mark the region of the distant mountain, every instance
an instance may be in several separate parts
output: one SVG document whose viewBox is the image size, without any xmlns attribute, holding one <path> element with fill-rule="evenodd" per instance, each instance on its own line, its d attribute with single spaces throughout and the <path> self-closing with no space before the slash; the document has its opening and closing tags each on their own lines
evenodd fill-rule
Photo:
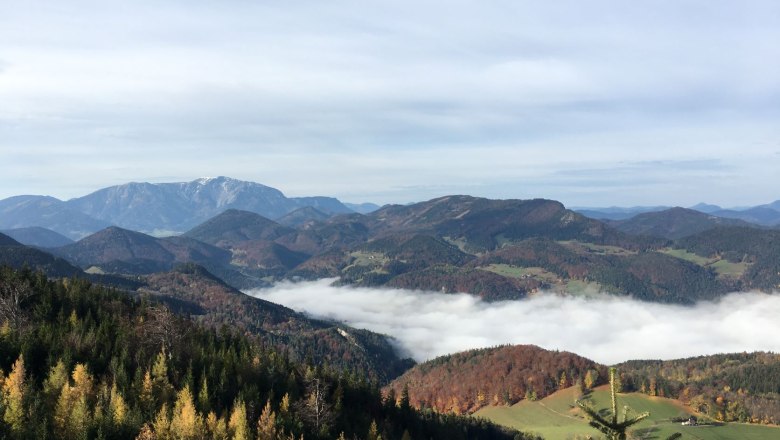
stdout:
<svg viewBox="0 0 780 440">
<path fill-rule="evenodd" d="M 457 244 L 469 252 L 489 250 L 532 237 L 546 237 L 561 240 L 578 240 L 599 243 L 615 243 L 634 240 L 600 222 L 566 209 L 560 202 L 542 199 L 524 200 L 495 200 L 458 195 L 444 197 L 410 205 L 388 205 L 366 216 L 370 228 L 378 236 L 389 233 L 424 233 L 431 234 Z"/>
<path fill-rule="evenodd" d="M 696 210 L 677 207 L 662 211 L 639 214 L 626 220 L 612 222 L 611 225 L 623 232 L 636 235 L 647 235 L 671 239 L 676 239 L 691 235 L 721 226 L 743 226 L 748 227 L 752 225 L 742 220 L 719 217 L 713 214 L 706 214 Z"/>
<path fill-rule="evenodd" d="M 471 413 L 484 406 L 491 405 L 511 405 L 525 398 L 533 399 L 542 398 L 561 388 L 572 386 L 578 380 L 584 380 L 588 370 L 594 370 L 602 380 L 606 377 L 606 368 L 592 361 L 572 353 L 546 350 L 532 345 L 507 345 L 498 347 L 472 350 L 440 357 L 413 367 L 386 387 L 386 393 L 391 391 L 397 396 L 402 396 L 404 388 L 408 389 L 410 405 L 418 408 L 429 407 L 439 412 Z"/>
<path fill-rule="evenodd" d="M 297 209 L 300 207 L 311 207 L 329 215 L 342 214 L 346 214 L 355 212 L 335 198 L 318 196 L 320 197 L 297 197 L 288 199 L 296 203 L 292 210 Z"/>
<path fill-rule="evenodd" d="M 52 277 L 68 277 L 82 274 L 81 270 L 63 259 L 54 256 L 48 253 L 35 248 L 23 245 L 10 237 L 0 233 L 0 266 L 5 265 L 13 268 L 20 269 L 25 267 L 42 271 L 45 274 Z"/>
<path fill-rule="evenodd" d="M 344 203 L 344 205 L 353 211 L 362 214 L 367 214 L 377 210 L 382 206 L 372 203 L 362 203 L 358 204 L 348 203 Z"/>
<path fill-rule="evenodd" d="M 769 206 L 776 206 L 771 204 L 742 210 L 722 210 L 713 212 L 712 214 L 717 216 L 726 218 L 739 219 L 747 222 L 765 226 L 774 226 L 780 223 L 780 211 L 774 209 Z"/>
<path fill-rule="evenodd" d="M 228 265 L 231 257 L 229 252 L 211 245 L 184 237 L 156 238 L 145 234 L 116 227 L 110 227 L 72 244 L 51 250 L 55 253 L 85 269 L 94 266 L 105 272 L 132 274 L 142 274 L 170 270 L 176 263 L 195 262 L 211 267 Z"/>
<path fill-rule="evenodd" d="M 694 210 L 704 213 L 710 214 L 719 211 L 723 210 L 723 208 L 717 205 L 708 204 L 704 203 L 699 203 L 688 208 Z"/>
<path fill-rule="evenodd" d="M 72 239 L 77 240 L 111 225 L 109 222 L 99 220 L 71 207 L 67 203 L 52 197 L 44 196 L 15 196 L 0 201 L 0 229 L 14 229 L 32 227 L 41 227 L 49 229 Z"/>
<path fill-rule="evenodd" d="M 102 189 L 86 196 L 70 200 L 66 204 L 74 209 L 123 228 L 158 234 L 187 231 L 198 224 L 228 209 L 237 209 L 253 212 L 269 218 L 278 218 L 303 206 L 312 206 L 326 213 L 348 213 L 352 211 L 334 198 L 322 197 L 287 198 L 278 190 L 258 183 L 242 181 L 225 177 L 197 179 L 191 182 L 154 184 L 150 183 L 132 183 Z"/>
<path fill-rule="evenodd" d="M 58 247 L 73 243 L 74 241 L 58 233 L 48 229 L 40 227 L 29 227 L 22 228 L 3 230 L 1 232 L 13 238 L 23 244 L 30 246 L 46 248 Z"/>
<path fill-rule="evenodd" d="M 571 208 L 576 212 L 590 218 L 601 220 L 622 220 L 630 218 L 636 215 L 644 213 L 662 211 L 670 208 L 667 206 L 639 206 L 635 207 L 618 207 L 596 208 Z"/>
<path fill-rule="evenodd" d="M 284 226 L 253 212 L 230 209 L 204 222 L 185 233 L 184 236 L 217 246 L 224 247 L 251 240 L 274 240 L 285 235 L 296 232 L 292 228 Z"/>
<path fill-rule="evenodd" d="M 11 237 L 0 232 L 0 246 L 16 246 L 22 244 L 17 241 Z"/>
<path fill-rule="evenodd" d="M 279 223 L 288 227 L 297 228 L 307 223 L 316 222 L 323 222 L 329 219 L 331 216 L 310 206 L 300 208 L 275 220 Z"/>
</svg>

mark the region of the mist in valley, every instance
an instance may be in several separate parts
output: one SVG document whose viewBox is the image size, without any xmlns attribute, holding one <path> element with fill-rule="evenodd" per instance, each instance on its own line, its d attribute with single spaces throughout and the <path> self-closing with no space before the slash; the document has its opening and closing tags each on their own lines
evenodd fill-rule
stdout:
<svg viewBox="0 0 780 440">
<path fill-rule="evenodd" d="M 780 351 L 780 319 L 780 295 L 755 292 L 732 293 L 715 302 L 702 302 L 693 307 L 651 303 L 606 295 L 584 298 L 544 293 L 520 301 L 486 302 L 468 294 L 449 294 L 381 288 L 332 287 L 333 278 L 308 282 L 281 282 L 271 288 L 248 290 L 247 294 L 289 307 L 312 316 L 344 322 L 348 325 L 390 335 L 400 352 L 420 362 L 445 354 L 476 348 L 507 344 L 535 344 L 546 349 L 571 351 L 605 364 L 612 364 L 632 359 L 670 359 L 717 353 L 752 351 Z"/>
</svg>

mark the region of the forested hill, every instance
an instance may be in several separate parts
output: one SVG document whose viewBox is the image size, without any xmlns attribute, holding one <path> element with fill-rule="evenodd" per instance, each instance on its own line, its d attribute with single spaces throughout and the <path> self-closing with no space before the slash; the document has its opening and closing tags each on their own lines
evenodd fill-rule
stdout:
<svg viewBox="0 0 780 440">
<path fill-rule="evenodd" d="M 572 353 L 546 350 L 532 345 L 508 345 L 498 347 L 472 350 L 440 357 L 415 366 L 385 388 L 387 393 L 399 395 L 407 395 L 414 406 L 420 408 L 430 408 L 442 412 L 471 413 L 485 406 L 511 405 L 523 399 L 535 400 L 583 381 L 588 376 L 592 382 L 589 386 L 606 377 L 606 367 Z"/>
<path fill-rule="evenodd" d="M 530 437 L 474 419 L 416 411 L 405 402 L 383 401 L 378 387 L 355 374 L 345 374 L 321 365 L 316 367 L 291 361 L 284 353 L 258 345 L 227 327 L 218 331 L 195 324 L 187 318 L 173 314 L 164 306 L 75 279 L 50 281 L 43 274 L 0 268 L 0 293 L 2 326 L 0 330 L 0 437 L 15 439 L 172 439 L 329 439 L 333 438 L 388 439 L 521 439 Z"/>
</svg>

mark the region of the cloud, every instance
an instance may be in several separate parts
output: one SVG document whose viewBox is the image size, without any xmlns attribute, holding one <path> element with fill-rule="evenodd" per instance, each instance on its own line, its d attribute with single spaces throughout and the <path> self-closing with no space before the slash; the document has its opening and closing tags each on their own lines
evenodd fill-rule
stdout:
<svg viewBox="0 0 780 440">
<path fill-rule="evenodd" d="M 780 340 L 768 336 L 780 334 L 780 296 L 752 292 L 731 294 L 716 302 L 703 302 L 693 307 L 656 304 L 608 296 L 581 298 L 544 294 L 526 300 L 487 303 L 471 295 L 370 288 L 336 287 L 330 285 L 332 279 L 310 282 L 282 282 L 272 288 L 247 291 L 250 295 L 284 305 L 313 316 L 331 319 L 392 336 L 399 349 L 419 361 L 458 351 L 501 344 L 535 344 L 544 348 L 570 351 L 603 363 L 612 364 L 631 359 L 669 359 L 717 353 L 765 350 L 780 351 Z"/>
<path fill-rule="evenodd" d="M 137 1 L 131 7 L 104 2 L 75 0 L 66 7 L 50 1 L 12 3 L 0 15 L 1 57 L 12 64 L 0 82 L 0 151 L 58 151 L 43 163 L 5 156 L 0 164 L 0 197 L 36 190 L 60 191 L 59 197 L 81 196 L 78 190 L 174 174 L 184 181 L 205 175 L 230 175 L 273 185 L 295 196 L 325 193 L 354 201 L 403 202 L 441 195 L 414 189 L 438 185 L 489 197 L 549 197 L 584 206 L 622 203 L 631 196 L 631 204 L 687 204 L 705 199 L 722 204 L 745 204 L 745 193 L 761 202 L 775 198 L 777 158 L 765 147 L 746 147 L 758 139 L 776 139 L 780 91 L 777 1 L 741 3 L 673 2 L 643 6 L 612 1 L 575 2 L 506 1 L 490 2 L 416 2 L 401 0 L 382 4 L 343 0 L 328 2 L 167 2 Z M 638 185 L 635 173 L 600 186 L 596 194 L 577 195 L 591 181 L 559 177 L 579 168 L 608 169 L 625 161 L 695 161 L 709 158 L 734 165 L 733 176 L 717 174 L 693 180 L 685 173 L 655 173 Z M 77 148 L 88 148 L 88 160 L 70 153 Z M 694 200 L 661 200 L 666 193 Z"/>
</svg>

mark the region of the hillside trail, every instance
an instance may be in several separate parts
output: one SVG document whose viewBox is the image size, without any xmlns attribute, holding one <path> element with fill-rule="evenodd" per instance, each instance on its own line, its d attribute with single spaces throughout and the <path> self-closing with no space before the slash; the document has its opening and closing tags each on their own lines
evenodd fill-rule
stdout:
<svg viewBox="0 0 780 440">
<path fill-rule="evenodd" d="M 557 415 L 558 415 L 575 420 L 582 421 L 584 421 L 584 419 L 560 412 L 554 409 L 549 407 L 542 402 L 543 401 L 538 401 L 537 403 L 544 408 L 549 411 Z"/>
</svg>

